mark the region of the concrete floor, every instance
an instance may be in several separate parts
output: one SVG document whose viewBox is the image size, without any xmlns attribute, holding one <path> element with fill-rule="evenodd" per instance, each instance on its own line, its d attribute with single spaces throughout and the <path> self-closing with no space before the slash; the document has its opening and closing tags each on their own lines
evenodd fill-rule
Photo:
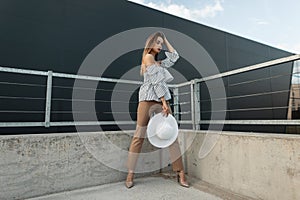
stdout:
<svg viewBox="0 0 300 200">
<path fill-rule="evenodd" d="M 186 188 L 179 186 L 177 182 L 174 181 L 174 179 L 167 179 L 160 176 L 152 177 L 135 178 L 135 187 L 128 189 L 124 186 L 124 182 L 112 183 L 90 188 L 88 188 L 60 193 L 34 198 L 29 199 L 32 200 L 96 200 L 109 199 L 120 200 L 133 199 L 137 200 L 141 199 L 146 200 L 150 200 L 157 199 L 162 200 L 166 199 L 187 200 L 222 200 L 218 197 L 195 188 L 195 187 Z"/>
</svg>

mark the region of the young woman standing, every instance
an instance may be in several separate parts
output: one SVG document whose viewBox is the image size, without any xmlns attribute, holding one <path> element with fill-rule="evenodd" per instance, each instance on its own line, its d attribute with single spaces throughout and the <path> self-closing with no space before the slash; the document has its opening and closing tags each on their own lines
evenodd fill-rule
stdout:
<svg viewBox="0 0 300 200">
<path fill-rule="evenodd" d="M 130 145 L 128 157 L 128 175 L 125 184 L 127 188 L 131 188 L 134 184 L 133 180 L 135 165 L 142 147 L 148 123 L 153 112 L 162 112 L 166 116 L 172 112 L 169 103 L 171 96 L 168 87 L 166 83 L 173 80 L 173 76 L 168 72 L 167 68 L 172 66 L 178 60 L 179 56 L 176 50 L 172 46 L 162 32 L 156 32 L 149 36 L 146 42 L 142 58 L 141 71 L 141 75 L 144 76 L 144 81 L 139 90 L 139 101 L 137 115 L 137 124 L 135 132 Z M 180 185 L 186 187 L 190 187 L 186 181 L 179 144 L 177 139 L 169 148 L 173 171 L 177 172 L 177 179 Z M 163 44 L 167 46 L 168 52 L 165 53 L 167 58 L 161 61 L 157 61 L 157 55 L 161 52 Z"/>
</svg>

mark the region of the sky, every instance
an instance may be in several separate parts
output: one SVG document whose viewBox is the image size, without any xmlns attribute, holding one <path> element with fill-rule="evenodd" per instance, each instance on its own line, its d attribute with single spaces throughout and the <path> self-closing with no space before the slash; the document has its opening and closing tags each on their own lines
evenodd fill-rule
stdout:
<svg viewBox="0 0 300 200">
<path fill-rule="evenodd" d="M 224 31 L 265 44 L 294 53 L 300 54 L 300 0 L 288 0 L 284 1 L 280 0 L 202 0 L 130 0 L 130 1 L 144 5 L 177 16 Z"/>
</svg>

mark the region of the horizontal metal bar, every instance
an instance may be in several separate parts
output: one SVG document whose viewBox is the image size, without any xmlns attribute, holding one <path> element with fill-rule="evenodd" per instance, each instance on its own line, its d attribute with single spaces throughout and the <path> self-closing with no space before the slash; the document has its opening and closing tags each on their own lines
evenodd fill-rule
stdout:
<svg viewBox="0 0 300 200">
<path fill-rule="evenodd" d="M 43 114 L 46 112 L 44 111 L 34 111 L 18 110 L 0 110 L 0 113 L 20 113 L 24 114 L 28 113 L 35 114 Z M 51 113 L 58 114 L 87 114 L 91 112 L 85 111 L 75 111 L 69 110 L 71 111 L 61 110 L 52 110 Z M 101 114 L 106 114 L 110 113 L 121 114 L 129 114 L 129 112 L 116 112 L 115 111 L 113 112 L 95 112 L 96 114 L 100 113 Z M 131 113 L 138 113 L 136 112 L 130 112 Z"/>
<path fill-rule="evenodd" d="M 282 93 L 286 92 L 290 92 L 290 90 L 284 90 L 280 91 L 268 92 L 259 93 L 244 95 L 237 96 L 233 96 L 221 98 L 209 99 L 201 100 L 201 102 L 208 102 L 215 101 L 226 100 L 231 99 L 244 98 L 249 97 L 260 96 L 274 94 Z"/>
<path fill-rule="evenodd" d="M 187 102 L 180 102 L 176 104 L 175 103 L 173 104 L 170 105 L 184 105 L 192 103 L 189 101 Z"/>
<path fill-rule="evenodd" d="M 24 83 L 18 83 L 4 82 L 0 82 L 0 84 L 14 85 L 23 86 L 38 87 L 45 87 L 47 86 L 42 84 L 38 84 Z"/>
<path fill-rule="evenodd" d="M 119 125 L 136 124 L 136 122 L 134 121 L 88 121 L 84 122 L 50 122 L 49 125 L 52 126 L 69 126 L 80 125 L 78 126 L 85 125 Z M 36 127 L 45 126 L 45 123 L 43 122 L 1 122 L 0 125 L 0 127 Z"/>
<path fill-rule="evenodd" d="M 66 78 L 80 79 L 87 80 L 101 81 L 108 82 L 120 83 L 135 84 L 142 84 L 142 82 L 140 81 L 127 80 L 119 79 L 110 78 L 98 77 L 83 75 L 78 75 L 62 73 L 53 73 L 54 78 L 55 77 Z"/>
<path fill-rule="evenodd" d="M 170 88 L 176 88 L 177 86 L 177 84 L 168 84 L 166 85 Z"/>
<path fill-rule="evenodd" d="M 132 93 L 134 91 L 132 90 L 122 90 L 112 89 L 114 90 L 110 89 L 99 89 L 93 88 L 79 87 L 75 87 L 59 86 L 53 86 L 53 88 L 65 89 L 80 90 L 84 90 L 97 91 L 110 92 L 114 91 L 112 92 L 128 93 Z"/>
<path fill-rule="evenodd" d="M 42 111 L 38 110 L 36 111 L 22 110 L 0 110 L 0 113 L 24 113 L 39 114 L 44 114 L 45 112 L 46 111 Z"/>
<path fill-rule="evenodd" d="M 98 112 L 96 113 L 110 114 L 129 114 L 136 113 L 138 112 L 134 112 L 122 111 L 113 111 L 107 112 L 109 111 L 106 111 L 102 112 Z"/>
<path fill-rule="evenodd" d="M 248 125 L 300 125 L 300 120 L 202 120 L 197 123 L 202 124 L 231 124 Z"/>
<path fill-rule="evenodd" d="M 183 114 L 181 115 L 186 114 L 190 114 L 192 112 L 190 111 L 182 111 L 184 112 L 179 112 L 174 114 Z"/>
<path fill-rule="evenodd" d="M 198 82 L 202 82 L 215 79 L 232 75 L 249 71 L 267 67 L 279 64 L 283 64 L 283 63 L 295 61 L 300 59 L 300 54 L 298 54 L 296 55 L 290 56 L 273 60 L 258 64 L 248 66 L 234 70 L 229 71 L 222 73 L 206 77 L 198 79 L 194 79 L 194 80 L 182 83 L 176 85 L 176 87 L 181 87 L 185 86 L 190 85 L 192 81 Z"/>
<path fill-rule="evenodd" d="M 283 64 L 283 63 L 295 61 L 300 59 L 300 54 L 296 55 L 295 55 L 277 59 L 261 63 L 245 67 L 233 70 L 218 74 L 206 77 L 199 79 L 195 79 L 196 82 L 202 82 L 215 79 L 224 77 L 232 75 L 241 73 L 258 69 L 260 69 L 271 66 L 279 64 Z"/>
<path fill-rule="evenodd" d="M 43 122 L 0 122 L 0 127 L 32 127 L 45 126 L 45 123 Z"/>
<path fill-rule="evenodd" d="M 139 102 L 132 101 L 126 102 L 128 101 L 117 101 L 103 100 L 99 99 L 101 100 L 93 99 L 71 99 L 57 98 L 53 98 L 52 101 L 65 101 L 80 102 L 95 102 L 110 103 L 122 103 L 135 104 Z"/>
<path fill-rule="evenodd" d="M 85 121 L 83 122 L 50 122 L 50 126 L 75 126 L 94 125 L 123 125 L 136 124 L 136 122 L 134 121 Z"/>
<path fill-rule="evenodd" d="M 179 83 L 181 84 L 175 84 L 171 86 L 176 87 L 178 87 L 176 88 L 187 86 L 191 84 L 191 81 L 187 81 L 189 82 Z"/>
<path fill-rule="evenodd" d="M 90 80 L 101 81 L 111 82 L 120 83 L 137 84 L 141 84 L 144 82 L 138 81 L 126 80 L 110 78 L 98 77 L 89 76 L 85 75 L 79 75 L 73 74 L 61 73 L 53 72 L 53 77 L 69 78 L 78 79 Z M 26 74 L 37 75 L 48 76 L 48 72 L 46 71 L 31 70 L 23 69 L 8 67 L 4 67 L 0 66 L 0 72 L 8 72 L 15 73 Z"/>
<path fill-rule="evenodd" d="M 236 83 L 228 84 L 228 87 L 232 87 L 239 86 L 244 84 L 248 84 L 257 82 L 266 80 L 271 79 L 275 79 L 287 76 L 290 76 L 294 73 L 284 73 L 286 74 L 281 74 L 274 76 L 270 76 L 263 78 L 250 80 Z"/>
<path fill-rule="evenodd" d="M 200 124 L 224 124 L 255 125 L 300 125 L 300 120 L 202 120 L 197 123 Z M 88 121 L 86 122 L 50 122 L 50 126 L 62 126 L 81 125 L 79 126 L 86 125 L 113 125 L 124 124 L 122 125 L 136 124 L 136 122 L 134 121 Z M 32 127 L 43 126 L 46 124 L 43 122 L 0 122 L 0 127 Z M 179 123 L 184 124 L 192 124 L 192 120 L 181 120 L 177 122 Z"/>
<path fill-rule="evenodd" d="M 190 120 L 179 120 L 178 123 L 183 124 L 192 124 L 192 121 Z"/>
<path fill-rule="evenodd" d="M 187 95 L 191 93 L 192 92 L 181 92 L 183 93 L 179 93 L 176 95 L 172 95 L 174 96 L 178 96 Z"/>
<path fill-rule="evenodd" d="M 0 72 L 8 72 L 13 73 L 26 74 L 35 75 L 48 76 L 48 72 L 44 71 L 33 70 L 21 69 L 8 67 L 4 67 L 0 66 Z"/>
<path fill-rule="evenodd" d="M 199 79 L 195 79 L 190 81 L 178 84 L 168 84 L 169 87 L 181 87 L 189 85 L 193 82 L 201 82 L 210 80 L 227 76 L 244 72 L 262 68 L 278 64 L 280 64 L 293 61 L 298 60 L 300 59 L 300 54 L 296 55 L 295 55 L 266 62 L 241 68 L 218 74 L 203 78 Z M 85 75 L 79 75 L 63 73 L 58 73 L 54 72 L 53 75 L 54 77 L 69 78 L 80 79 L 89 80 L 102 81 L 119 83 L 136 84 L 141 84 L 144 82 L 138 81 L 126 80 L 110 78 L 98 77 L 89 76 Z M 0 66 L 0 71 L 3 72 L 19 73 L 24 74 L 38 75 L 47 76 L 48 72 L 44 71 L 32 70 L 23 69 L 8 67 L 4 67 Z"/>
<path fill-rule="evenodd" d="M 238 109 L 224 110 L 207 111 L 201 111 L 201 113 L 205 113 L 218 112 L 234 112 L 247 111 L 251 111 L 266 110 L 272 110 L 281 109 L 290 108 L 288 107 L 293 108 L 293 106 L 280 106 L 278 107 L 269 107 L 253 108 L 242 108 Z"/>
<path fill-rule="evenodd" d="M 60 86 L 55 86 L 54 84 L 53 88 L 63 89 L 78 90 L 83 90 L 96 91 L 111 92 L 129 93 L 131 93 L 134 91 L 132 90 L 127 90 L 129 89 L 125 90 L 111 89 L 105 89 L 99 88 L 101 89 L 95 88 L 80 87 Z"/>
<path fill-rule="evenodd" d="M 24 97 L 10 96 L 0 96 L 0 99 L 21 99 L 30 100 L 28 99 L 33 100 L 44 100 L 47 98 L 43 97 L 44 98 L 40 97 Z"/>
</svg>

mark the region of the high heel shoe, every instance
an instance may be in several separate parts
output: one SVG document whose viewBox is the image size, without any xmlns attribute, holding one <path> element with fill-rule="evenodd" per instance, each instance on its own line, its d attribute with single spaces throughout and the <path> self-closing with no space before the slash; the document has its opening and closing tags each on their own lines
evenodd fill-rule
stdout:
<svg viewBox="0 0 300 200">
<path fill-rule="evenodd" d="M 134 186 L 133 179 L 134 173 L 132 172 L 128 172 L 128 174 L 126 180 L 125 185 L 128 189 Z"/>
<path fill-rule="evenodd" d="M 181 186 L 186 187 L 188 188 L 189 186 L 190 185 L 186 182 L 185 177 L 183 169 L 182 171 L 177 172 L 177 181 Z"/>
</svg>

